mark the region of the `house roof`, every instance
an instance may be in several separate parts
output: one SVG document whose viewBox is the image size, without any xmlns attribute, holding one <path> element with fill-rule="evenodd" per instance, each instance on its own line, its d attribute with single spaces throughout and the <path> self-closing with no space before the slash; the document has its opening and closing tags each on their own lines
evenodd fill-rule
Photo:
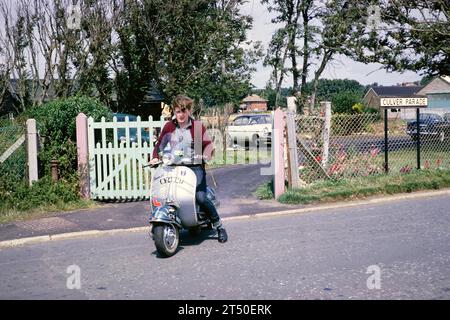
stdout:
<svg viewBox="0 0 450 320">
<path fill-rule="evenodd" d="M 375 86 L 370 88 L 380 97 L 402 97 L 413 96 L 423 88 L 423 86 Z"/>
<path fill-rule="evenodd" d="M 450 76 L 442 75 L 444 76 L 440 76 L 441 79 L 445 81 L 449 84 L 450 84 Z"/>
<path fill-rule="evenodd" d="M 248 96 L 241 101 L 245 103 L 248 102 L 268 102 L 268 100 L 266 100 L 257 95 L 252 95 Z"/>
<path fill-rule="evenodd" d="M 420 90 L 419 94 L 423 95 L 434 94 L 446 94 L 450 93 L 450 76 L 441 75 L 443 76 L 438 76 L 436 77 L 432 80 L 425 86 L 424 86 L 422 90 Z"/>
</svg>

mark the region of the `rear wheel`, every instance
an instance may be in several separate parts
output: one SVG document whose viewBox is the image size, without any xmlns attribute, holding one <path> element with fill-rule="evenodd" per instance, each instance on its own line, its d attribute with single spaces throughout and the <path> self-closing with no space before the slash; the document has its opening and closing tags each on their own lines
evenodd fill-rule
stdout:
<svg viewBox="0 0 450 320">
<path fill-rule="evenodd" d="M 170 224 L 161 224 L 159 225 L 154 225 L 153 230 L 155 245 L 159 254 L 163 257 L 169 257 L 175 254 L 178 247 L 179 241 L 179 230 L 174 226 Z"/>
</svg>

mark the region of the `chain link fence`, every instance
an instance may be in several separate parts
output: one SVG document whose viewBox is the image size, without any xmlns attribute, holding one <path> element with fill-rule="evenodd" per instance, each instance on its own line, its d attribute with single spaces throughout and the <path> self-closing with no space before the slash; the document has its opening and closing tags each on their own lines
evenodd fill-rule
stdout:
<svg viewBox="0 0 450 320">
<path fill-rule="evenodd" d="M 328 144 L 324 139 L 325 118 L 318 116 L 305 116 L 299 115 L 295 117 L 297 141 L 297 147 L 299 155 L 299 175 L 303 184 L 309 184 L 319 180 L 358 177 L 385 173 L 385 138 L 384 121 L 379 114 L 368 113 L 366 114 L 344 115 L 332 115 L 331 120 L 329 139 Z M 407 173 L 417 168 L 418 158 L 417 136 L 411 128 L 416 126 L 416 120 L 388 119 L 388 171 L 394 173 Z M 447 118 L 441 116 L 442 124 L 436 125 L 421 120 L 420 139 L 420 164 L 422 169 L 450 169 L 450 114 Z"/>
<path fill-rule="evenodd" d="M 9 195 L 19 183 L 26 182 L 27 178 L 27 168 L 26 143 L 24 142 L 2 162 L 0 162 L 0 199 Z M 5 152 L 25 134 L 26 130 L 25 126 L 8 119 L 0 119 L 0 158 L 3 154 L 5 158 Z"/>
</svg>

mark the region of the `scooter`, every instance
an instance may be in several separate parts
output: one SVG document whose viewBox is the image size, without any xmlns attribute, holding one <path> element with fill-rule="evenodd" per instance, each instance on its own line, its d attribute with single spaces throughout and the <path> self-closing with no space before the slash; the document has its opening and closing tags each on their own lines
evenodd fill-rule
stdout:
<svg viewBox="0 0 450 320">
<path fill-rule="evenodd" d="M 206 217 L 205 213 L 200 211 L 199 207 L 195 200 L 197 180 L 195 173 L 188 167 L 183 165 L 175 164 L 173 156 L 169 153 L 163 155 L 162 160 L 153 165 L 148 165 L 153 168 L 157 167 L 152 177 L 151 192 L 151 216 L 149 222 L 151 226 L 151 231 L 156 248 L 160 256 L 165 257 L 173 256 L 177 251 L 180 240 L 180 230 L 187 229 L 192 236 L 199 235 L 202 229 L 213 229 L 211 221 Z M 216 207 L 220 204 L 216 196 L 214 189 L 208 186 L 207 189 L 207 199 L 213 203 Z"/>
</svg>

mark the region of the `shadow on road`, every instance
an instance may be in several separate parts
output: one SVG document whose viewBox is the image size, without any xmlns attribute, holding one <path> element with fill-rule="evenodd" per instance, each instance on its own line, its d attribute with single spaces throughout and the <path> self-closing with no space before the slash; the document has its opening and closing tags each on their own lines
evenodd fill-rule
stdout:
<svg viewBox="0 0 450 320">
<path fill-rule="evenodd" d="M 199 235 L 195 236 L 190 235 L 188 231 L 184 230 L 180 232 L 180 243 L 176 253 L 177 255 L 180 251 L 184 250 L 185 247 L 201 245 L 204 241 L 207 241 L 212 240 L 217 241 L 218 239 L 217 232 L 214 230 L 203 230 Z M 156 249 L 152 253 L 152 255 L 154 255 L 159 259 L 166 259 L 166 258 L 159 255 Z"/>
</svg>

